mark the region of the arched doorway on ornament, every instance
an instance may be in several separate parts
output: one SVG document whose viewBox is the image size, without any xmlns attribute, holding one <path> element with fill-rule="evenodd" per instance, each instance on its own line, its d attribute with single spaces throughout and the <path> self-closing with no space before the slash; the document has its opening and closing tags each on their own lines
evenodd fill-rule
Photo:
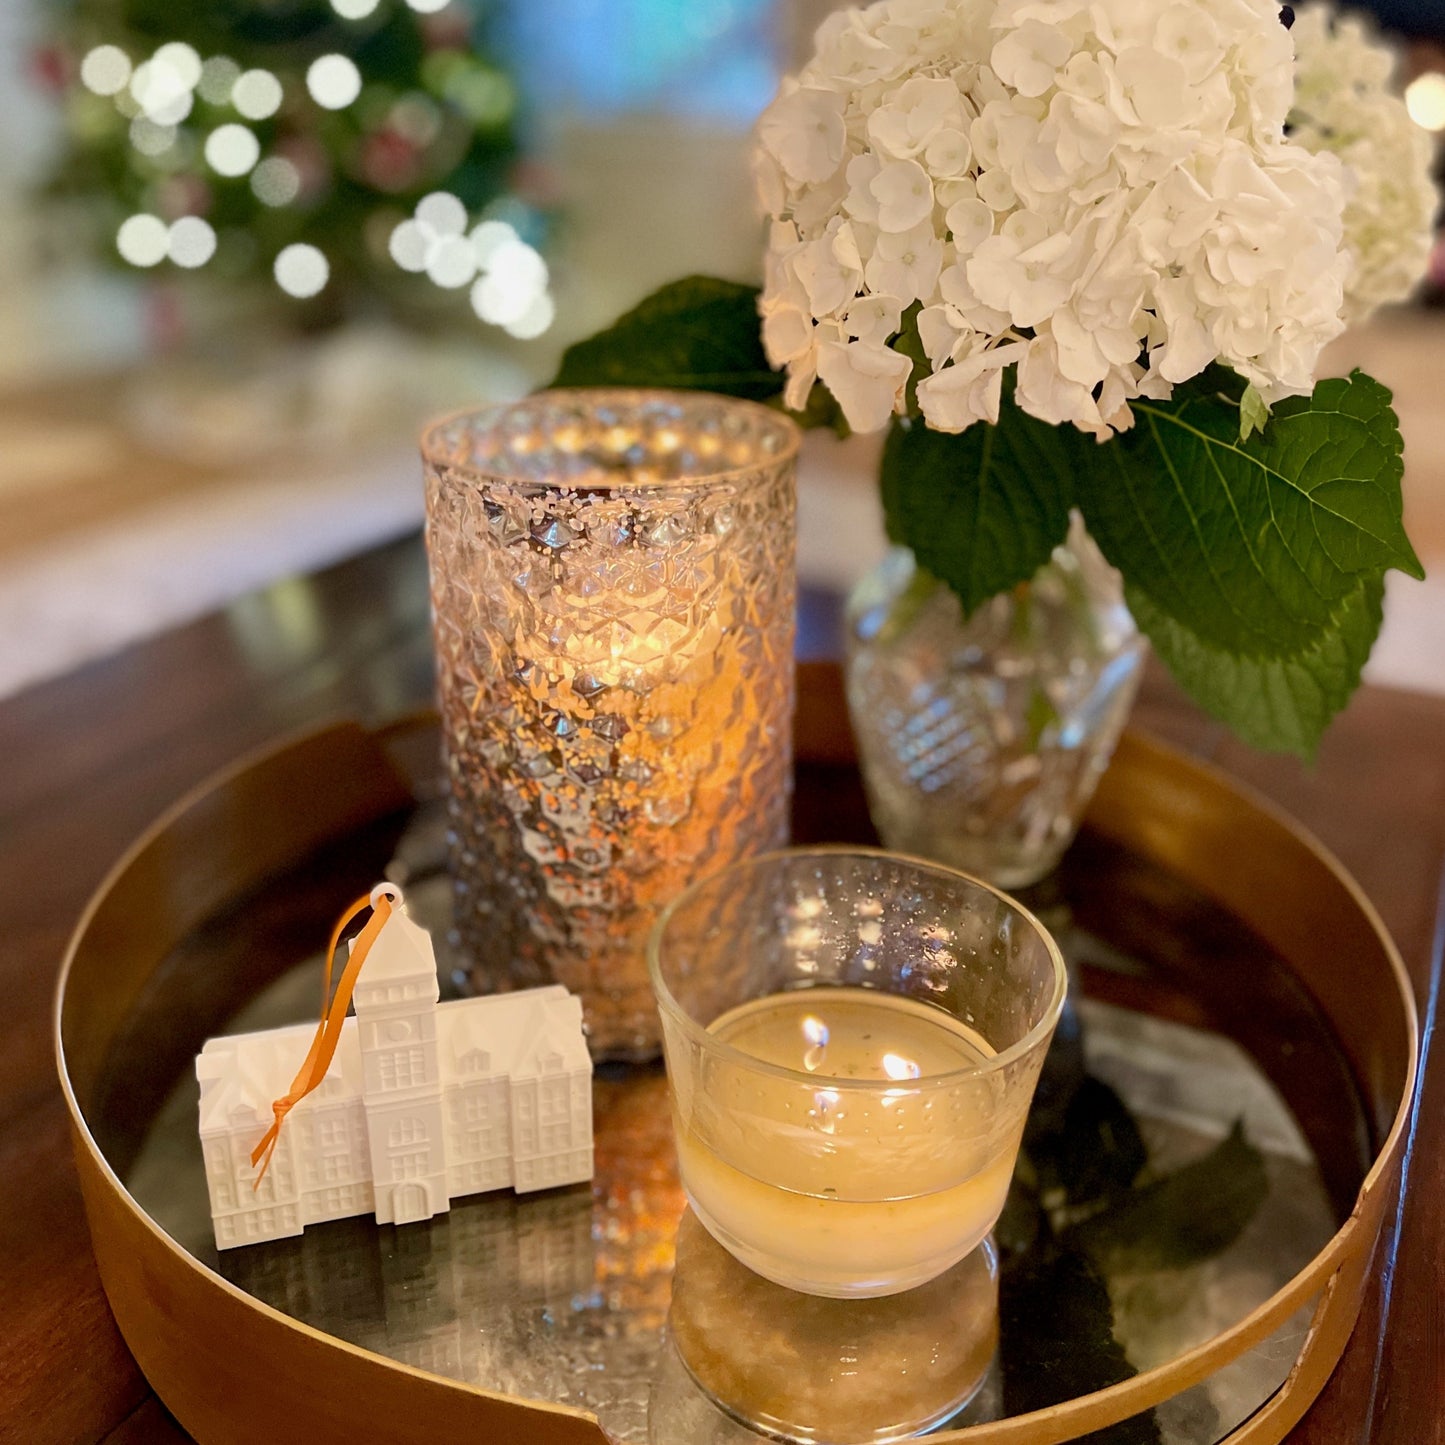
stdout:
<svg viewBox="0 0 1445 1445">
<path fill-rule="evenodd" d="M 426 1185 L 422 1182 L 410 1181 L 395 1186 L 392 1197 L 393 1211 L 393 1222 L 398 1225 L 429 1219 L 433 1213 Z"/>
</svg>

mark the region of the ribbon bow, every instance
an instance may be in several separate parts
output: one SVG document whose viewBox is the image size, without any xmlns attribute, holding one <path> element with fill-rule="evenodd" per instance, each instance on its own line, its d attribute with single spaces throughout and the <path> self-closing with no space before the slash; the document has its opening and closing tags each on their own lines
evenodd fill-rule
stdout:
<svg viewBox="0 0 1445 1445">
<path fill-rule="evenodd" d="M 252 1190 L 259 1188 L 278 1144 L 282 1125 L 289 1111 L 323 1081 L 334 1057 L 357 979 L 369 950 L 392 913 L 393 892 L 388 885 L 382 885 L 355 901 L 336 923 L 326 952 L 320 1020 L 308 1052 L 287 1093 L 273 1102 L 274 1123 L 252 1152 L 251 1161 L 257 1168 Z M 342 972 L 333 998 L 331 988 L 335 956 L 344 930 L 369 906 L 374 914 L 353 941 L 346 966 Z"/>
</svg>

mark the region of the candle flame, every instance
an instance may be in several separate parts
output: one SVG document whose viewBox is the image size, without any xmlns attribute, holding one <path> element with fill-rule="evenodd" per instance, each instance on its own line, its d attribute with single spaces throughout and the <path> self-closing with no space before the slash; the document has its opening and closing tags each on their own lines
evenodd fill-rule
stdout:
<svg viewBox="0 0 1445 1445">
<path fill-rule="evenodd" d="M 840 1101 L 840 1093 L 831 1089 L 822 1089 L 814 1093 L 814 1109 L 810 1112 L 815 1120 L 813 1127 L 825 1134 L 834 1134 L 837 1120 L 841 1113 L 838 1108 Z"/>
<path fill-rule="evenodd" d="M 825 1056 L 825 1051 L 829 1038 L 829 1030 L 822 1020 L 812 1015 L 806 1015 L 801 1023 L 802 1033 L 809 1046 L 805 1051 L 803 1059 L 804 1068 L 809 1072 L 814 1072 L 821 1067 Z"/>
<path fill-rule="evenodd" d="M 883 1055 L 882 1064 L 884 1071 L 890 1079 L 899 1081 L 916 1079 L 921 1076 L 920 1066 L 914 1061 L 893 1053 Z"/>
</svg>

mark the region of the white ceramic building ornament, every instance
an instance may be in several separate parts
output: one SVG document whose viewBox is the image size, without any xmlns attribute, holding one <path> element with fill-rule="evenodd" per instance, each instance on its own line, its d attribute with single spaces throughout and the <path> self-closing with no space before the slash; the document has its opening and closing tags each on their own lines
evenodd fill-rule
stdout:
<svg viewBox="0 0 1445 1445">
<path fill-rule="evenodd" d="M 378 1223 L 404 1224 L 446 1212 L 453 1198 L 509 1186 L 523 1192 L 590 1180 L 593 1173 L 591 1071 L 578 1000 L 560 986 L 441 1003 L 431 936 L 407 916 L 399 888 L 384 883 L 370 895 L 377 913 L 356 944 L 331 1006 L 334 1052 L 327 1062 L 322 1041 L 329 1021 L 209 1040 L 195 1063 L 201 1088 L 199 1126 L 218 1249 L 300 1234 L 309 1223 L 374 1212 Z M 274 1119 L 282 1120 L 268 1164 L 260 1148 Z M 301 1079 L 313 1064 L 325 1072 L 304 1088 Z M 356 1013 L 344 1017 L 348 990 Z"/>
</svg>

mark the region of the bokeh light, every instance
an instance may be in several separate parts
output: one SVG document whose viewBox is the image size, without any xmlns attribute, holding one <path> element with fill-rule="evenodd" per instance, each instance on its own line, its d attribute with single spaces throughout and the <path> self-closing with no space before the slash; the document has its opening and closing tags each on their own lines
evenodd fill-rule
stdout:
<svg viewBox="0 0 1445 1445">
<path fill-rule="evenodd" d="M 466 229 L 468 218 L 465 206 L 457 196 L 448 192 L 440 191 L 425 196 L 417 205 L 415 212 L 416 220 L 439 235 L 459 235 Z"/>
<path fill-rule="evenodd" d="M 417 91 L 404 96 L 392 107 L 387 119 L 388 124 L 395 132 L 413 145 L 425 149 L 435 141 L 441 128 L 442 118 L 439 108 L 430 98 Z"/>
<path fill-rule="evenodd" d="M 232 86 L 230 100 L 235 109 L 246 119 L 257 121 L 271 117 L 279 108 L 283 99 L 283 88 L 278 78 L 269 71 L 262 69 L 251 69 L 239 75 Z"/>
<path fill-rule="evenodd" d="M 1437 71 L 1427 71 L 1416 77 L 1407 87 L 1405 93 L 1405 102 L 1411 118 L 1421 127 L 1430 131 L 1445 131 L 1445 74 Z"/>
<path fill-rule="evenodd" d="M 252 191 L 263 204 L 273 207 L 285 206 L 295 200 L 300 191 L 301 179 L 298 169 L 292 162 L 282 157 L 273 156 L 261 161 L 252 172 L 250 183 Z"/>
<path fill-rule="evenodd" d="M 182 87 L 188 90 L 195 90 L 202 76 L 202 61 L 197 51 L 186 42 L 176 41 L 161 45 L 153 56 L 152 63 L 173 75 Z"/>
<path fill-rule="evenodd" d="M 205 160 L 221 176 L 238 177 L 247 174 L 256 164 L 260 155 L 260 145 L 254 133 L 244 126 L 232 123 L 220 126 L 207 137 L 204 148 Z"/>
<path fill-rule="evenodd" d="M 324 108 L 338 110 L 350 105 L 360 93 L 361 77 L 356 65 L 345 55 L 331 53 L 320 57 L 309 66 L 306 80 L 308 91 L 316 102 Z"/>
<path fill-rule="evenodd" d="M 446 81 L 444 94 L 480 127 L 502 124 L 514 111 L 516 97 L 512 84 L 502 72 L 478 65 L 469 65 L 460 69 Z"/>
<path fill-rule="evenodd" d="M 101 45 L 90 50 L 83 58 L 80 69 L 81 82 L 95 94 L 106 96 L 115 95 L 126 87 L 132 75 L 131 62 L 123 50 L 113 45 Z"/>
<path fill-rule="evenodd" d="M 129 128 L 129 140 L 134 149 L 143 155 L 154 158 L 163 154 L 171 148 L 176 141 L 177 131 L 175 125 L 158 123 L 146 115 L 140 115 L 131 121 Z"/>
<path fill-rule="evenodd" d="M 240 66 L 228 56 L 218 55 L 205 60 L 202 66 L 201 77 L 196 90 L 204 100 L 213 105 L 223 105 L 229 102 L 235 82 L 242 73 Z"/>
<path fill-rule="evenodd" d="M 304 299 L 316 295 L 326 286 L 330 272 L 329 264 L 321 251 L 310 244 L 296 243 L 286 247 L 277 255 L 274 267 L 274 276 L 281 289 L 293 297 Z"/>
<path fill-rule="evenodd" d="M 449 4 L 451 0 L 406 0 L 409 7 L 418 13 L 427 14 L 436 13 L 443 9 Z"/>
<path fill-rule="evenodd" d="M 426 270 L 431 240 L 434 233 L 413 218 L 400 222 L 392 231 L 388 243 L 389 253 L 397 265 L 405 271 L 416 273 Z"/>
<path fill-rule="evenodd" d="M 136 67 L 130 81 L 129 92 L 141 109 L 149 118 L 161 124 L 178 124 L 188 116 L 192 105 L 192 92 L 178 68 L 161 60 L 158 55 Z"/>
<path fill-rule="evenodd" d="M 533 248 L 519 240 L 497 247 L 491 254 L 485 274 L 474 285 L 471 294 L 473 308 L 482 320 L 502 326 L 519 324 L 546 290 L 548 274 L 545 262 Z"/>
<path fill-rule="evenodd" d="M 479 268 L 484 269 L 488 267 L 494 253 L 499 249 L 520 239 L 515 229 L 505 221 L 490 219 L 480 223 L 471 231 L 469 239 Z"/>
<path fill-rule="evenodd" d="M 169 246 L 169 230 L 164 221 L 156 215 L 143 213 L 133 215 L 123 222 L 117 232 L 116 243 L 119 253 L 125 261 L 138 267 L 150 267 L 156 265 L 166 257 Z"/>
<path fill-rule="evenodd" d="M 427 276 L 442 289 L 456 289 L 471 283 L 477 272 L 477 261 L 472 247 L 467 239 L 457 233 L 438 237 L 429 249 L 426 265 Z"/>
<path fill-rule="evenodd" d="M 342 19 L 355 20 L 364 19 L 375 11 L 380 0 L 329 0 L 333 9 Z"/>
<path fill-rule="evenodd" d="M 216 233 L 209 223 L 199 216 L 182 216 L 169 227 L 168 248 L 170 259 L 177 265 L 187 269 L 195 269 L 205 264 L 214 254 L 217 242 Z"/>
<path fill-rule="evenodd" d="M 551 296 L 545 292 L 534 300 L 527 310 L 516 321 L 506 324 L 505 329 L 517 339 L 530 340 L 540 336 L 548 330 L 555 319 L 555 304 Z"/>
</svg>

